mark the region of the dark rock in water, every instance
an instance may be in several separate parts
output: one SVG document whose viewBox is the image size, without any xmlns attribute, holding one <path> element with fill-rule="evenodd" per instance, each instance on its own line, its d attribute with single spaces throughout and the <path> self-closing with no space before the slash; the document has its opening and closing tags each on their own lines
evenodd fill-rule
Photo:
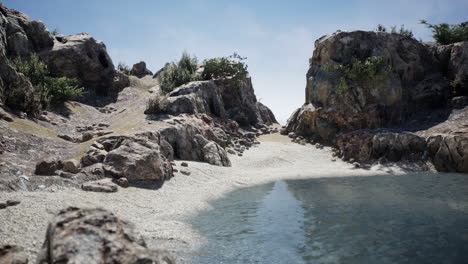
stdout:
<svg viewBox="0 0 468 264">
<path fill-rule="evenodd" d="M 63 165 L 61 161 L 55 160 L 41 160 L 36 164 L 35 173 L 37 175 L 56 175 L 56 171 L 62 169 Z"/>
<path fill-rule="evenodd" d="M 78 79 L 81 85 L 97 95 L 104 96 L 110 95 L 115 73 L 115 69 L 112 60 L 108 54 L 104 43 L 96 40 L 91 36 L 86 33 L 76 34 L 78 35 L 63 36 L 61 41 L 55 40 L 53 47 L 40 53 L 41 58 L 45 61 L 51 74 L 55 76 L 64 76 Z"/>
<path fill-rule="evenodd" d="M 428 138 L 428 149 L 433 163 L 438 171 L 453 172 L 468 172 L 468 138 L 466 137 L 450 135 L 443 136 L 439 135 L 437 136 L 432 136 Z"/>
<path fill-rule="evenodd" d="M 146 63 L 143 61 L 137 62 L 139 63 L 134 64 L 131 70 L 131 75 L 132 75 L 136 76 L 140 78 L 145 76 L 148 75 L 153 75 L 153 73 L 149 70 L 146 67 Z"/>
<path fill-rule="evenodd" d="M 46 237 L 40 254 L 37 263 L 41 264 L 52 263 L 59 263 L 66 260 L 66 263 L 87 263 L 91 264 L 96 263 L 108 264 L 115 263 L 145 263 L 170 264 L 175 263 L 174 259 L 164 251 L 158 250 L 153 250 L 148 248 L 143 238 L 138 235 L 134 230 L 133 225 L 119 219 L 111 213 L 103 209 L 80 209 L 70 207 L 59 212 L 57 216 L 52 220 L 47 229 Z"/>
<path fill-rule="evenodd" d="M 3 245 L 1 246 L 0 247 L 0 263 L 5 264 L 26 264 L 28 263 L 28 259 L 22 248 L 12 245 Z"/>
<path fill-rule="evenodd" d="M 99 192 L 117 192 L 118 188 L 116 184 L 112 182 L 112 179 L 108 178 L 107 178 L 99 180 L 86 182 L 82 184 L 81 188 L 86 191 Z"/>
</svg>

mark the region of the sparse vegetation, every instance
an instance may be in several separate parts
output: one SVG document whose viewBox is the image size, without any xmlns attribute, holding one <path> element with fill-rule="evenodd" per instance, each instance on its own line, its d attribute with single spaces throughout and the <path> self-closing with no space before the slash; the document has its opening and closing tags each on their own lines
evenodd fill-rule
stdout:
<svg viewBox="0 0 468 264">
<path fill-rule="evenodd" d="M 13 63 L 17 71 L 25 75 L 34 87 L 43 108 L 45 108 L 50 105 L 59 105 L 69 100 L 74 100 L 82 95 L 83 89 L 77 86 L 77 80 L 64 77 L 52 77 L 49 72 L 44 62 L 39 59 L 34 53 L 28 60 L 17 59 Z"/>
<path fill-rule="evenodd" d="M 147 106 L 145 112 L 145 114 L 159 114 L 163 113 L 164 106 L 163 105 L 163 98 L 160 96 L 153 96 L 155 97 L 151 97 L 147 102 Z"/>
<path fill-rule="evenodd" d="M 394 33 L 399 34 L 404 36 L 413 38 L 413 32 L 410 30 L 405 28 L 404 25 L 401 25 L 400 29 L 398 31 L 397 26 L 392 26 L 391 29 L 391 33 Z"/>
<path fill-rule="evenodd" d="M 158 77 L 161 89 L 164 93 L 168 93 L 175 89 L 175 88 L 192 81 L 200 80 L 200 75 L 196 72 L 198 65 L 198 61 L 195 56 L 191 57 L 188 53 L 184 52 L 181 58 L 177 63 L 173 62 L 167 63 L 159 74 Z"/>
<path fill-rule="evenodd" d="M 360 61 L 356 58 L 352 59 L 351 63 L 344 65 L 330 65 L 326 68 L 331 72 L 337 73 L 341 76 L 336 87 L 336 93 L 342 97 L 349 89 L 349 85 L 357 85 L 367 90 L 368 90 L 387 81 L 390 69 L 385 58 L 380 56 L 373 56 Z"/>
<path fill-rule="evenodd" d="M 129 66 L 123 62 L 119 62 L 118 67 L 117 65 L 117 69 L 127 75 L 130 75 L 131 70 Z"/>
<path fill-rule="evenodd" d="M 412 31 L 408 29 L 405 28 L 404 25 L 400 25 L 402 26 L 398 29 L 397 30 L 397 26 L 392 26 L 391 29 L 390 33 L 395 34 L 400 34 L 400 35 L 413 38 L 414 36 Z M 384 26 L 380 24 L 379 24 L 375 30 L 375 31 L 380 32 L 387 32 L 387 28 Z"/>
<path fill-rule="evenodd" d="M 437 43 L 444 45 L 452 44 L 457 42 L 468 41 L 468 21 L 461 23 L 457 25 L 451 25 L 446 23 L 436 24 L 430 24 L 425 20 L 421 20 L 420 23 L 424 25 L 428 28 L 432 30 L 433 34 L 433 37 Z"/>
<path fill-rule="evenodd" d="M 229 78 L 237 82 L 240 82 L 248 76 L 248 67 L 245 63 L 246 57 L 242 57 L 236 53 L 232 55 L 227 57 L 222 57 L 205 60 L 204 65 L 204 70 L 201 77 L 205 80 L 218 79 L 224 79 Z"/>
<path fill-rule="evenodd" d="M 56 36 L 60 35 L 60 32 L 58 28 L 54 28 L 54 30 L 50 33 L 54 36 Z"/>
</svg>

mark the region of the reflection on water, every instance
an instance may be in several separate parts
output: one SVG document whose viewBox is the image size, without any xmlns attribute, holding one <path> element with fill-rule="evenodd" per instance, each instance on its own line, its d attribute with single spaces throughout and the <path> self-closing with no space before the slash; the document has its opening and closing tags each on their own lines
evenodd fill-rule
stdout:
<svg viewBox="0 0 468 264">
<path fill-rule="evenodd" d="M 401 176 L 351 177 L 343 178 L 330 178 L 284 181 L 243 189 L 231 193 L 225 198 L 213 202 L 213 210 L 202 212 L 190 220 L 195 229 L 208 239 L 208 243 L 193 259 L 193 263 L 468 263 L 468 176 L 459 174 L 420 173 Z"/>
</svg>

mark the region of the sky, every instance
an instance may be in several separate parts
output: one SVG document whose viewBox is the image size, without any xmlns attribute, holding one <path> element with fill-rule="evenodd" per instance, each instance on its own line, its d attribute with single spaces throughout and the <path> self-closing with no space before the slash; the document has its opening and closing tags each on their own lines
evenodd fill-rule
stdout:
<svg viewBox="0 0 468 264">
<path fill-rule="evenodd" d="M 445 22 L 455 24 L 467 21 L 468 0 L 328 0 L 324 1 L 314 0 L 239 0 L 235 1 L 213 0 L 133 0 L 0 0 L 9 8 L 13 8 L 25 13 L 31 18 L 43 21 L 50 30 L 58 29 L 60 33 L 67 35 L 86 32 L 105 43 L 115 65 L 121 62 L 131 65 L 142 60 L 146 62 L 149 69 L 156 73 L 166 62 L 178 60 L 184 51 L 197 56 L 200 62 L 207 58 L 227 56 L 235 52 L 246 58 L 257 98 L 272 110 L 280 122 L 284 123 L 294 110 L 300 107 L 305 101 L 306 73 L 308 69 L 308 62 L 313 53 L 314 41 L 324 35 L 340 30 L 374 30 L 379 23 L 389 28 L 394 25 L 403 25 L 412 30 L 416 38 L 425 41 L 431 41 L 431 32 L 418 22 L 421 18 L 433 23 Z"/>
</svg>

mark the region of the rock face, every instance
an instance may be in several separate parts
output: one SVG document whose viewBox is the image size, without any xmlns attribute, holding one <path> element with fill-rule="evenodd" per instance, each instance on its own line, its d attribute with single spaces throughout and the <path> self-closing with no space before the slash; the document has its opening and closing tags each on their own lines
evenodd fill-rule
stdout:
<svg viewBox="0 0 468 264">
<path fill-rule="evenodd" d="M 25 15 L 15 10 L 6 8 L 0 2 L 0 99 L 7 105 L 14 109 L 34 114 L 38 114 L 40 107 L 40 101 L 31 84 L 24 75 L 17 73 L 9 59 L 27 55 L 38 50 L 51 47 L 53 43 L 52 37 L 41 22 L 31 20 Z"/>
<path fill-rule="evenodd" d="M 69 36 L 53 36 L 42 22 L 31 19 L 21 12 L 6 8 L 0 2 L 0 100 L 13 109 L 26 112 L 33 115 L 38 114 L 41 109 L 39 97 L 34 88 L 26 77 L 16 72 L 11 62 L 12 59 L 27 58 L 36 52 L 46 63 L 51 74 L 58 77 L 64 76 L 77 79 L 81 86 L 85 87 L 87 92 L 93 95 L 111 95 L 115 90 L 119 91 L 126 82 L 125 78 L 121 77 L 114 81 L 115 72 L 113 63 L 106 50 L 105 45 L 85 33 Z"/>
<path fill-rule="evenodd" d="M 132 75 L 136 76 L 140 78 L 145 76 L 148 75 L 153 75 L 153 73 L 149 70 L 146 67 L 146 63 L 143 61 L 137 62 L 139 63 L 134 64 L 131 70 L 131 75 Z"/>
<path fill-rule="evenodd" d="M 236 121 L 242 125 L 271 124 L 277 122 L 272 112 L 265 106 L 257 101 L 250 78 L 246 78 L 239 83 L 229 80 L 222 80 L 202 81 L 192 82 L 184 85 L 167 94 L 160 102 L 159 111 L 156 113 L 146 112 L 150 114 L 166 114 L 177 115 L 185 113 L 188 114 L 207 114 L 224 119 L 228 118 Z"/>
<path fill-rule="evenodd" d="M 409 127 L 405 122 L 417 118 L 423 113 L 429 112 L 449 106 L 455 108 L 462 109 L 467 105 L 464 99 L 467 92 L 467 66 L 468 42 L 463 42 L 445 46 L 422 43 L 410 37 L 382 32 L 352 31 L 354 32 L 337 32 L 318 39 L 315 44 L 316 48 L 310 62 L 310 67 L 307 73 L 306 102 L 302 107 L 293 113 L 283 133 L 287 134 L 293 132 L 298 135 L 318 137 L 327 142 L 334 144 L 339 148 L 340 154 L 346 161 L 352 159 L 362 162 L 380 160 L 390 161 L 409 160 L 432 160 L 438 170 L 449 171 L 468 172 L 465 162 L 467 156 L 462 148 L 466 143 L 466 136 L 457 136 L 451 135 L 431 137 L 430 133 L 418 133 L 424 136 L 410 133 L 386 131 L 378 128 L 388 128 L 402 126 Z M 347 90 L 343 93 L 338 90 L 341 73 L 330 70 L 330 65 L 349 65 L 354 58 L 361 61 L 372 56 L 382 56 L 390 68 L 386 80 L 366 88 L 358 83 L 349 80 Z M 431 132 L 439 133 L 445 130 Z"/>
<path fill-rule="evenodd" d="M 54 42 L 54 46 L 50 50 L 46 50 L 40 53 L 41 57 L 47 63 L 49 71 L 55 76 L 65 76 L 71 78 L 75 78 L 79 80 L 81 85 L 100 96 L 106 96 L 110 94 L 110 89 L 112 86 L 115 73 L 115 69 L 112 60 L 106 50 L 106 46 L 100 41 L 95 40 L 94 38 L 86 33 L 83 33 L 75 35 L 58 37 Z"/>
<path fill-rule="evenodd" d="M 116 263 L 143 263 L 166 264 L 175 263 L 172 257 L 163 251 L 148 249 L 143 238 L 136 234 L 132 225 L 119 219 L 111 213 L 103 209 L 80 209 L 71 207 L 59 212 L 48 227 L 45 240 L 40 254 L 37 263 L 43 264 L 50 263 L 103 263 L 107 264 Z"/>
<path fill-rule="evenodd" d="M 295 113 L 288 123 L 288 130 L 303 134 L 310 133 L 317 133 L 319 129 L 326 130 L 327 139 L 332 138 L 336 132 L 344 132 L 367 128 L 373 128 L 397 124 L 408 119 L 414 113 L 428 107 L 440 107 L 444 105 L 449 94 L 448 82 L 443 75 L 442 68 L 438 60 L 427 46 L 417 40 L 397 34 L 378 32 L 355 31 L 353 32 L 337 32 L 318 39 L 315 44 L 316 48 L 307 74 L 306 103 L 302 109 Z M 329 70 L 329 65 L 348 64 L 354 59 L 363 60 L 373 56 L 379 56 L 384 58 L 390 67 L 387 80 L 367 89 L 357 84 L 349 84 L 348 91 L 341 95 L 337 90 L 340 75 Z"/>
</svg>

